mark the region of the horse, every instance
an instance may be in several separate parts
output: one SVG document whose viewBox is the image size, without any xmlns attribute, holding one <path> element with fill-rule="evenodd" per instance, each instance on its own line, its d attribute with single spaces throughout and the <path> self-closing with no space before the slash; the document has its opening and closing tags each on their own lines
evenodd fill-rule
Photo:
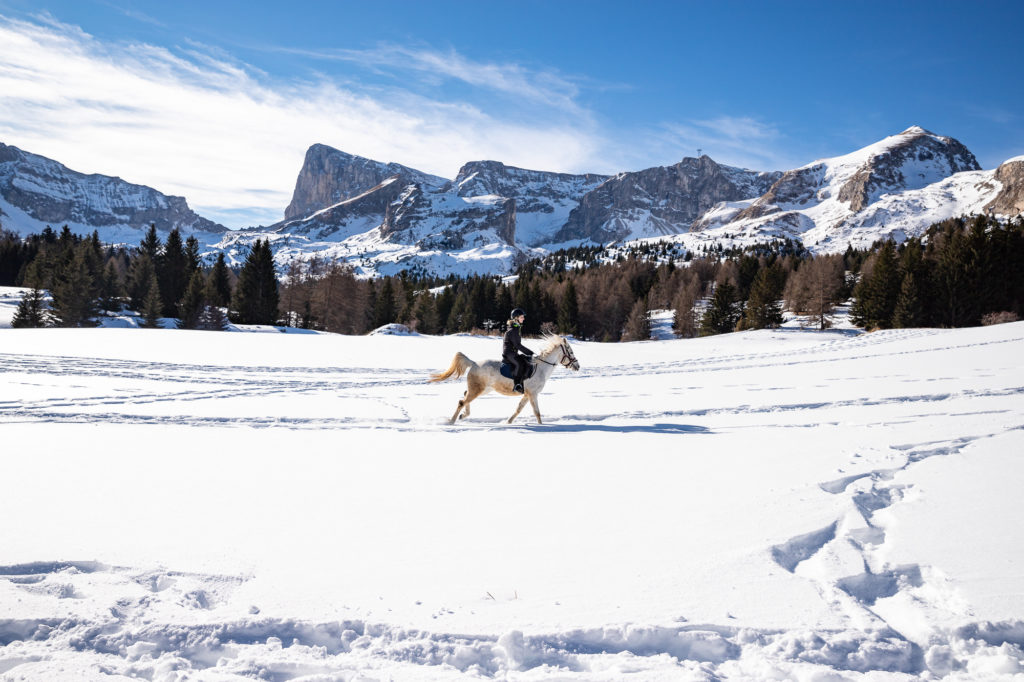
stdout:
<svg viewBox="0 0 1024 682">
<path fill-rule="evenodd" d="M 470 413 L 469 405 L 475 399 L 491 390 L 506 396 L 519 396 L 513 389 L 513 381 L 500 374 L 500 361 L 493 360 L 478 364 L 471 360 L 461 352 L 457 352 L 449 368 L 443 372 L 431 374 L 429 382 L 439 382 L 453 377 L 460 378 L 468 370 L 467 389 L 449 423 L 454 424 L 457 419 L 468 417 Z M 528 400 L 531 404 L 538 424 L 542 423 L 537 398 L 555 367 L 559 365 L 577 372 L 581 368 L 567 340 L 557 335 L 545 334 L 546 346 L 535 355 L 536 372 L 523 382 L 524 392 L 517 408 L 507 421 L 510 425 L 520 413 Z"/>
</svg>

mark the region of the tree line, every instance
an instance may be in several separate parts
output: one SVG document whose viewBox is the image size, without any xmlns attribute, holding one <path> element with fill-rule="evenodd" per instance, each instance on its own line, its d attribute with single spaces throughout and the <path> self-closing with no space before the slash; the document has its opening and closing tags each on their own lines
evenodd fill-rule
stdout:
<svg viewBox="0 0 1024 682">
<path fill-rule="evenodd" d="M 837 305 L 852 298 L 851 318 L 868 329 L 913 326 L 966 326 L 1019 317 L 1024 299 L 1024 220 L 1005 223 L 983 216 L 945 220 L 898 246 L 890 241 L 840 254 L 812 256 L 798 241 L 784 240 L 738 248 L 707 246 L 695 254 L 669 242 L 619 248 L 584 245 L 521 264 L 513 277 L 481 275 L 442 278 L 408 271 L 372 279 L 358 278 L 351 266 L 318 258 L 293 262 L 279 282 L 269 241 L 256 241 L 237 273 L 226 266 L 222 253 L 209 268 L 200 262 L 197 242 L 172 230 L 163 244 L 152 227 L 137 248 L 103 247 L 94 233 L 90 238 L 49 230 L 23 240 L 0 232 L 0 282 L 29 286 L 18 321 L 75 326 L 92 324 L 100 311 L 127 307 L 142 312 L 147 325 L 156 325 L 160 317 L 175 317 L 182 328 L 221 329 L 226 315 L 241 324 L 276 324 L 347 334 L 363 334 L 388 323 L 402 323 L 424 334 L 501 333 L 511 308 L 526 309 L 525 335 L 550 331 L 596 341 L 630 341 L 650 338 L 650 310 L 674 310 L 673 331 L 682 338 L 781 326 L 785 309 L 804 318 L 807 324 L 825 330 L 832 322 Z M 42 289 L 52 293 L 51 311 L 43 314 Z"/>
<path fill-rule="evenodd" d="M 23 239 L 10 232 L 0 231 L 0 284 L 28 287 L 11 323 L 16 327 L 95 327 L 103 314 L 121 314 L 127 309 L 141 313 L 143 327 L 160 327 L 162 318 L 176 318 L 178 328 L 220 330 L 227 328 L 229 310 L 233 322 L 270 325 L 277 320 L 277 282 L 269 243 L 259 242 L 251 249 L 245 264 L 237 274 L 228 267 L 222 253 L 210 267 L 203 264 L 197 239 L 192 236 L 183 241 L 177 228 L 169 233 L 164 243 L 152 225 L 137 248 L 101 244 L 97 231 L 87 238 L 73 233 L 66 225 L 59 233 L 48 227 L 41 233 Z M 47 306 L 45 294 L 48 290 L 51 299 Z"/>
<path fill-rule="evenodd" d="M 932 225 L 922 238 L 912 238 L 898 246 L 889 241 L 874 245 L 866 257 L 858 283 L 853 292 L 852 322 L 869 329 L 913 327 L 963 327 L 1019 319 L 1024 310 L 1024 216 L 1005 223 L 984 214 L 967 218 L 952 218 Z"/>
</svg>

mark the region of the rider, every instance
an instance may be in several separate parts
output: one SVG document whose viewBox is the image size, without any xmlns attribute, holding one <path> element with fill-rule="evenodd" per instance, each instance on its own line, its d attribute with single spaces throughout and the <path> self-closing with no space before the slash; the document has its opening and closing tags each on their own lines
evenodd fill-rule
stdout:
<svg viewBox="0 0 1024 682">
<path fill-rule="evenodd" d="M 522 309 L 516 308 L 511 313 L 507 331 L 504 336 L 502 359 L 513 367 L 514 373 L 514 392 L 524 393 L 523 382 L 529 360 L 526 356 L 533 356 L 534 352 L 522 345 L 521 336 L 521 327 L 525 319 L 525 313 Z"/>
</svg>

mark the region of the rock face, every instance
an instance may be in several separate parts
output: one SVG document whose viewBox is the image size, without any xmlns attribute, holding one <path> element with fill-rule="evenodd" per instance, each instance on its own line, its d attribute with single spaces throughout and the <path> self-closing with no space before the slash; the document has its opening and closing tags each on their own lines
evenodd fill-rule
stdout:
<svg viewBox="0 0 1024 682">
<path fill-rule="evenodd" d="M 884 195 L 922 188 L 960 172 L 978 170 L 980 166 L 971 152 L 955 139 L 938 136 L 915 125 L 899 134 L 844 156 L 823 160 L 786 172 L 764 195 L 735 217 L 736 221 L 761 218 L 768 215 L 824 204 L 828 202 L 842 204 L 847 214 L 859 212 Z"/>
<path fill-rule="evenodd" d="M 685 158 L 676 165 L 620 174 L 608 180 L 584 196 L 556 237 L 555 242 L 586 239 L 601 243 L 612 241 L 675 234 L 688 230 L 694 222 L 718 203 L 754 198 L 764 193 L 782 174 L 757 172 L 720 165 L 705 155 L 698 158 Z"/>
<path fill-rule="evenodd" d="M 445 179 L 427 174 L 395 163 L 383 163 L 346 153 L 322 144 L 315 144 L 307 150 L 304 162 L 297 179 L 291 202 L 285 210 L 285 220 L 303 219 L 317 211 L 362 194 L 379 185 L 389 178 L 398 176 L 404 184 L 417 183 L 430 187 L 438 187 L 447 183 Z"/>
<path fill-rule="evenodd" d="M 191 210 L 183 197 L 165 195 L 149 187 L 128 183 L 119 178 L 95 174 L 87 175 L 69 169 L 58 162 L 0 143 L 0 220 L 5 228 L 25 233 L 40 231 L 47 226 L 58 227 L 67 224 L 75 231 L 84 232 L 98 231 L 104 241 L 119 242 L 139 231 L 138 236 L 153 223 L 161 233 L 177 228 L 184 233 L 201 233 L 218 234 L 226 231 L 225 227 L 199 216 Z"/>
<path fill-rule="evenodd" d="M 509 243 L 517 242 L 526 246 L 536 246 L 555 241 L 557 234 L 565 224 L 570 214 L 584 197 L 607 180 L 608 176 L 593 174 L 572 175 L 530 170 L 508 166 L 496 161 L 477 161 L 465 164 L 460 170 L 454 182 L 454 190 L 458 196 L 465 198 L 496 196 L 514 200 L 513 232 L 507 232 L 511 237 Z"/>
<path fill-rule="evenodd" d="M 1000 165 L 994 173 L 994 179 L 998 181 L 1002 187 L 994 200 L 985 206 L 985 210 L 997 215 L 1010 216 L 1015 216 L 1024 212 L 1024 157 L 1017 157 Z"/>
</svg>

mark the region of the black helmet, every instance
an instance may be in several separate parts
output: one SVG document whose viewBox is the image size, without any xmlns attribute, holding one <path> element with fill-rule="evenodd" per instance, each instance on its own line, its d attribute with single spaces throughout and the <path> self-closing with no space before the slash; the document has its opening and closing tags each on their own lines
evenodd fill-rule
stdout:
<svg viewBox="0 0 1024 682">
<path fill-rule="evenodd" d="M 524 316 L 526 315 L 525 311 L 519 308 L 517 308 L 512 310 L 510 314 L 510 319 L 515 319 L 520 316 Z"/>
</svg>

